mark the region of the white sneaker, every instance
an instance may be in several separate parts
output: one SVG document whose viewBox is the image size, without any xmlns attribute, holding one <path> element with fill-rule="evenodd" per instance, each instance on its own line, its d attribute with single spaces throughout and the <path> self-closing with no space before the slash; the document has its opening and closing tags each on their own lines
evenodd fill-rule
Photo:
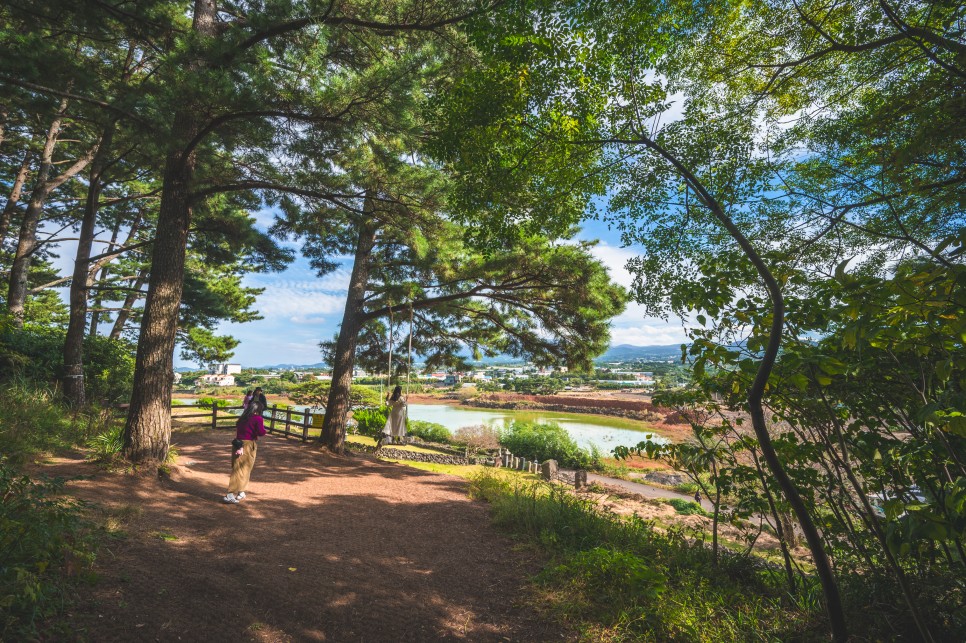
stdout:
<svg viewBox="0 0 966 643">
<path fill-rule="evenodd" d="M 238 494 L 237 495 L 236 497 L 238 501 L 242 500 L 246 498 L 246 492 L 243 491 Z"/>
<path fill-rule="evenodd" d="M 239 498 L 232 493 L 228 493 L 222 500 L 226 503 L 232 504 L 236 504 L 239 502 Z"/>
</svg>

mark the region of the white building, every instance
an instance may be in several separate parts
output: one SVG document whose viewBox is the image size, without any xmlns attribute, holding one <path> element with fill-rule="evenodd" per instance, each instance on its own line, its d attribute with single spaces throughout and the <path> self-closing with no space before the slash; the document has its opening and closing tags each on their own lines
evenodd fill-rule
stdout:
<svg viewBox="0 0 966 643">
<path fill-rule="evenodd" d="M 207 374 L 199 377 L 197 381 L 205 384 L 223 387 L 231 386 L 235 386 L 235 379 L 234 375 L 226 374 Z"/>
<path fill-rule="evenodd" d="M 230 375 L 239 374 L 242 372 L 242 368 L 240 364 L 222 363 L 217 363 L 209 365 L 209 373 L 213 375 Z"/>
</svg>

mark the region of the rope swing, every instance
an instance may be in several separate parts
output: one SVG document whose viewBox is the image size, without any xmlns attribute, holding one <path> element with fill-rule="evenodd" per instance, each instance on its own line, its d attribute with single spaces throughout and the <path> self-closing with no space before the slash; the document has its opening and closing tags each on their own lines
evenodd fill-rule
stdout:
<svg viewBox="0 0 966 643">
<path fill-rule="evenodd" d="M 392 364 L 393 342 L 393 323 L 394 325 L 393 309 L 390 302 L 389 309 L 389 318 L 388 341 L 388 363 L 387 378 L 386 382 L 387 386 L 387 390 L 392 390 Z"/>
<path fill-rule="evenodd" d="M 411 300 L 409 306 L 410 310 L 408 343 L 406 393 L 405 398 L 407 402 L 410 390 L 412 362 L 412 343 L 414 324 L 414 307 Z M 388 350 L 388 366 L 386 382 L 386 389 L 392 391 L 392 367 L 393 345 L 394 316 L 392 307 L 390 304 L 389 309 Z M 382 391 L 380 393 L 382 397 Z"/>
<path fill-rule="evenodd" d="M 400 385 L 392 388 L 392 376 L 393 334 L 395 323 L 392 305 L 389 306 L 388 362 L 387 381 L 387 388 L 393 392 L 386 396 L 385 400 L 388 404 L 386 425 L 383 430 L 382 436 L 377 443 L 380 447 L 386 435 L 392 436 L 391 439 L 394 443 L 395 436 L 405 436 L 408 423 L 408 400 L 410 389 L 412 362 L 412 339 L 414 324 L 414 308 L 411 300 L 409 304 L 410 310 L 408 347 L 408 359 L 405 397 L 401 399 L 396 398 L 390 403 L 391 396 L 395 394 L 397 389 L 401 389 Z M 398 414 L 395 421 L 393 417 L 394 409 L 398 409 L 397 402 L 401 402 L 402 406 L 402 426 L 398 424 Z"/>
<path fill-rule="evenodd" d="M 406 391 L 407 413 L 407 419 L 408 417 L 408 398 L 410 390 L 410 379 L 412 364 L 412 349 L 413 327 L 413 317 L 414 309 L 412 301 L 411 299 L 409 304 L 410 310 L 409 329 L 408 346 L 408 359 L 407 372 Z"/>
</svg>

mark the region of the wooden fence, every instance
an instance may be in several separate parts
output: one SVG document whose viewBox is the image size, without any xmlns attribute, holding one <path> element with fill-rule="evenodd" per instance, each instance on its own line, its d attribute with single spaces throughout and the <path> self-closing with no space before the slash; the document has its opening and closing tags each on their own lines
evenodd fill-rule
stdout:
<svg viewBox="0 0 966 643">
<path fill-rule="evenodd" d="M 269 433 L 297 438 L 305 442 L 311 437 L 317 437 L 321 432 L 321 428 L 312 424 L 313 413 L 309 410 L 299 411 L 290 408 L 280 409 L 276 405 L 272 405 L 262 413 L 265 423 L 265 428 Z M 203 413 L 172 415 L 172 419 L 179 421 L 193 419 L 206 418 L 212 429 L 234 429 L 239 414 L 230 411 L 241 411 L 243 407 L 239 406 L 212 406 L 193 404 L 189 405 L 177 405 L 172 407 L 172 412 L 187 409 L 205 409 Z"/>
</svg>

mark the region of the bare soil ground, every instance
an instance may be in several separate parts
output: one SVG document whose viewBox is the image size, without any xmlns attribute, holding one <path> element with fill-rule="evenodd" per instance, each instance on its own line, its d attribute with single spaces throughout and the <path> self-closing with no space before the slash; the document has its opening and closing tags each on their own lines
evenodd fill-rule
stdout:
<svg viewBox="0 0 966 643">
<path fill-rule="evenodd" d="M 540 568 L 533 554 L 519 551 L 491 526 L 485 505 L 468 498 L 465 481 L 360 456 L 339 458 L 298 442 L 267 436 L 261 440 L 248 497 L 238 505 L 222 504 L 230 465 L 229 432 L 208 430 L 174 435 L 180 456 L 169 477 L 158 480 L 102 471 L 83 461 L 81 454 L 52 461 L 37 473 L 89 477 L 69 483 L 68 492 L 93 504 L 92 513 L 127 534 L 106 544 L 96 562 L 97 582 L 82 587 L 70 615 L 78 641 L 549 641 L 573 638 L 570 633 L 527 608 L 526 580 Z"/>
</svg>

